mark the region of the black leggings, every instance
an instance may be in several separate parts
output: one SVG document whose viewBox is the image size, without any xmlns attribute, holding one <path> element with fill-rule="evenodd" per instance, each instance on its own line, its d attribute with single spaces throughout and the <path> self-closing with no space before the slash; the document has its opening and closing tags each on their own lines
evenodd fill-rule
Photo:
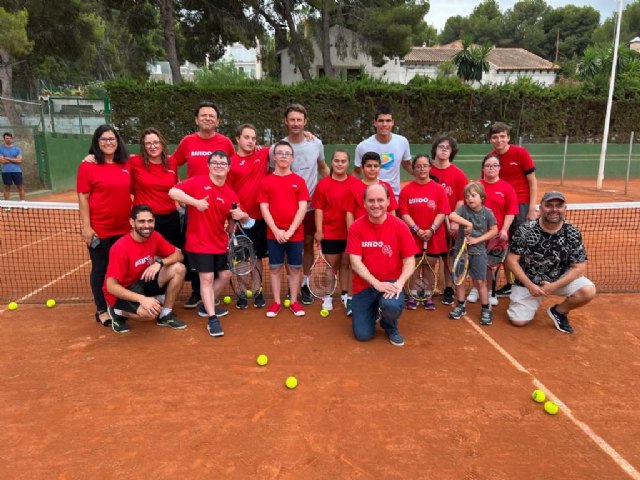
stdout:
<svg viewBox="0 0 640 480">
<path fill-rule="evenodd" d="M 104 297 L 103 288 L 105 278 L 109 259 L 109 252 L 113 244 L 122 236 L 115 236 L 100 239 L 100 244 L 94 248 L 88 248 L 92 266 L 90 276 L 90 283 L 95 305 L 99 313 L 107 310 L 107 304 Z"/>
</svg>

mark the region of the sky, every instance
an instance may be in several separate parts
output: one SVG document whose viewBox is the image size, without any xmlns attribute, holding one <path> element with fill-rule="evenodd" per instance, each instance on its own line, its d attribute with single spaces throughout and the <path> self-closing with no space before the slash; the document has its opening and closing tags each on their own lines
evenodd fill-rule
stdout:
<svg viewBox="0 0 640 480">
<path fill-rule="evenodd" d="M 449 17 L 459 15 L 465 17 L 469 15 L 480 1 L 477 0 L 429 0 L 430 4 L 430 10 L 426 17 L 427 22 L 441 32 L 446 22 Z M 618 0 L 546 0 L 547 4 L 554 8 L 556 8 L 571 4 L 578 6 L 591 6 L 600 11 L 600 21 L 601 23 L 612 15 L 618 8 Z M 511 9 L 517 0 L 497 0 L 501 11 L 504 13 L 507 9 Z M 628 5 L 631 0 L 625 0 L 624 6 Z"/>
</svg>

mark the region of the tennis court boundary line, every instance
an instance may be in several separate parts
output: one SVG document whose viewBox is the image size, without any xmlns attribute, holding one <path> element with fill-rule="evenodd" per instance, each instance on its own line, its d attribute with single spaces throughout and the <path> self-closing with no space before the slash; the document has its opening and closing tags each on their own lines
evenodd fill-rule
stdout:
<svg viewBox="0 0 640 480">
<path fill-rule="evenodd" d="M 587 424 L 576 418 L 569 407 L 534 375 L 519 362 L 496 341 L 471 319 L 466 315 L 462 318 L 478 333 L 519 371 L 528 375 L 532 378 L 535 387 L 545 391 L 548 397 L 561 407 L 562 411 L 571 421 L 577 427 L 605 453 L 631 478 L 635 480 L 640 480 L 640 472 L 632 465 L 605 440 L 593 431 Z"/>
</svg>

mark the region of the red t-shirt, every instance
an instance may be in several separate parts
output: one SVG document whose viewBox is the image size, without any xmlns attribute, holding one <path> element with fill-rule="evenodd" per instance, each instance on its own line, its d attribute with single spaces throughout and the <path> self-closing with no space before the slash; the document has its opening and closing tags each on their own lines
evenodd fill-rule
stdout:
<svg viewBox="0 0 640 480">
<path fill-rule="evenodd" d="M 465 174 L 461 169 L 451 163 L 450 166 L 444 169 L 441 169 L 435 166 L 430 167 L 430 177 L 437 177 L 439 183 L 444 189 L 448 197 L 450 210 L 455 211 L 457 201 L 464 201 L 464 189 L 469 182 L 469 181 Z"/>
<path fill-rule="evenodd" d="M 228 236 L 224 226 L 229 217 L 233 202 L 239 204 L 239 199 L 231 187 L 226 183 L 221 187 L 214 184 L 208 175 L 190 178 L 176 185 L 176 187 L 196 199 L 208 198 L 209 208 L 202 212 L 192 206 L 188 206 L 187 216 L 188 216 L 185 246 L 185 251 L 192 253 L 215 254 L 225 254 L 228 250 Z"/>
<path fill-rule="evenodd" d="M 505 216 L 511 214 L 517 216 L 519 212 L 516 194 L 512 186 L 507 182 L 501 179 L 492 184 L 488 183 L 483 179 L 480 180 L 485 189 L 486 197 L 484 205 L 493 212 L 497 222 L 498 230 L 502 229 Z"/>
<path fill-rule="evenodd" d="M 518 145 L 509 145 L 509 148 L 504 155 L 499 155 L 494 151 L 490 153 L 497 155 L 500 160 L 501 167 L 500 170 L 500 178 L 506 181 L 514 188 L 517 198 L 519 204 L 529 204 L 530 190 L 526 175 L 535 171 L 535 165 L 529 153 L 525 148 Z"/>
<path fill-rule="evenodd" d="M 236 153 L 231 158 L 231 167 L 227 178 L 229 183 L 237 194 L 245 210 L 252 219 L 263 219 L 257 198 L 259 186 L 262 179 L 268 174 L 269 156 L 269 148 L 260 148 L 255 150 L 248 156 L 241 156 Z"/>
<path fill-rule="evenodd" d="M 312 201 L 312 208 L 322 210 L 323 216 L 323 226 L 322 231 L 325 239 L 330 240 L 346 240 L 347 236 L 346 215 L 346 208 L 345 199 L 350 198 L 352 186 L 351 183 L 359 180 L 349 174 L 344 181 L 339 181 L 331 177 L 326 177 L 321 180 L 316 187 Z"/>
<path fill-rule="evenodd" d="M 357 181 L 351 183 L 351 197 L 347 204 L 346 210 L 353 214 L 354 220 L 366 215 L 367 214 L 364 202 L 364 194 L 368 185 L 359 179 L 355 177 L 353 178 Z M 388 213 L 398 209 L 398 203 L 395 197 L 393 189 L 390 184 L 382 180 L 378 180 L 378 184 L 385 186 L 389 193 L 389 199 L 390 203 L 387 209 Z"/>
<path fill-rule="evenodd" d="M 401 190 L 399 200 L 400 209 L 401 213 L 410 215 L 419 228 L 424 230 L 429 228 L 433 225 L 435 218 L 438 214 L 443 214 L 447 215 L 451 212 L 448 198 L 442 186 L 433 181 L 422 184 L 412 181 Z M 442 227 L 437 229 L 435 233 L 428 242 L 427 249 L 428 253 L 433 254 L 439 254 L 447 252 L 446 228 Z M 424 241 L 414 234 L 413 235 L 417 248 L 422 251 Z"/>
<path fill-rule="evenodd" d="M 187 162 L 187 178 L 202 175 L 209 176 L 209 168 L 207 162 L 209 155 L 217 150 L 223 150 L 230 158 L 235 152 L 233 144 L 229 138 L 217 132 L 213 137 L 206 139 L 202 138 L 197 132 L 184 137 L 181 141 L 173 155 L 179 167 Z"/>
<path fill-rule="evenodd" d="M 419 253 L 408 226 L 396 216 L 388 214 L 386 220 L 381 224 L 373 224 L 366 215 L 353 223 L 350 228 L 347 242 L 346 253 L 360 256 L 364 264 L 372 275 L 380 281 L 395 280 L 399 277 L 402 271 L 402 260 Z M 371 286 L 358 275 L 353 273 L 353 293 L 356 294 Z"/>
<path fill-rule="evenodd" d="M 129 164 L 132 180 L 133 206 L 146 204 L 151 207 L 154 214 L 164 215 L 172 213 L 176 210 L 176 203 L 168 195 L 168 191 L 178 183 L 178 170 L 176 162 L 172 157 L 168 158 L 167 169 L 161 164 L 151 163 L 145 167 L 143 158 L 139 155 L 132 155 L 129 159 Z"/>
<path fill-rule="evenodd" d="M 166 257 L 176 252 L 176 247 L 172 245 L 159 233 L 154 231 L 149 238 L 142 242 L 136 241 L 131 234 L 127 234 L 114 243 L 109 253 L 109 261 L 103 287 L 105 299 L 111 307 L 118 299 L 107 291 L 106 282 L 107 278 L 115 278 L 123 287 L 128 288 L 141 278 L 143 272 L 155 261 L 155 257 Z"/>
<path fill-rule="evenodd" d="M 127 234 L 131 229 L 129 221 L 131 210 L 131 182 L 130 169 L 127 164 L 106 163 L 102 164 L 83 162 L 79 165 L 77 177 L 77 193 L 89 194 L 90 223 L 98 238 L 105 238 Z"/>
<path fill-rule="evenodd" d="M 300 201 L 309 201 L 309 193 L 305 182 L 303 178 L 296 174 L 292 173 L 285 175 L 268 174 L 261 182 L 258 196 L 258 202 L 267 204 L 276 226 L 280 229 L 287 230 L 291 225 L 298 210 Z M 303 221 L 290 239 L 291 242 L 304 240 Z M 270 228 L 267 228 L 267 238 L 275 241 L 275 237 Z"/>
</svg>

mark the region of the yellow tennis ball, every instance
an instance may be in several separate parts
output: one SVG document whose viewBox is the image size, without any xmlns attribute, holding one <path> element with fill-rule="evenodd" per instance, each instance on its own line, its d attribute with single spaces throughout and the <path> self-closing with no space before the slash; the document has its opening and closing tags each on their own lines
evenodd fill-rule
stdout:
<svg viewBox="0 0 640 480">
<path fill-rule="evenodd" d="M 53 299 L 48 299 L 46 302 L 46 306 L 50 308 L 54 307 L 56 305 L 56 301 Z"/>
<path fill-rule="evenodd" d="M 539 389 L 535 389 L 532 394 L 532 398 L 535 402 L 540 403 L 545 402 L 546 398 L 545 392 Z"/>
<path fill-rule="evenodd" d="M 231 298 L 230 296 L 226 296 L 223 298 L 223 302 L 226 304 L 230 304 L 231 302 Z"/>
<path fill-rule="evenodd" d="M 287 300 L 284 300 L 284 306 L 285 308 L 289 308 L 291 305 L 291 301 L 289 299 L 285 299 Z"/>
<path fill-rule="evenodd" d="M 559 410 L 559 408 L 554 402 L 550 401 L 546 401 L 544 405 L 545 410 L 548 414 L 553 415 L 557 414 Z"/>
<path fill-rule="evenodd" d="M 263 366 L 267 364 L 268 363 L 268 359 L 267 355 L 263 354 L 261 354 L 257 357 L 256 361 L 258 365 Z"/>
<path fill-rule="evenodd" d="M 251 298 L 253 297 L 253 293 L 250 289 L 246 290 L 246 296 L 247 298 Z"/>
<path fill-rule="evenodd" d="M 328 310 L 324 309 L 323 308 L 320 312 L 320 315 L 323 317 L 328 317 L 330 312 Z"/>
<path fill-rule="evenodd" d="M 295 389 L 297 386 L 298 382 L 295 376 L 289 376 L 286 380 L 286 382 L 285 383 L 287 388 L 291 389 Z"/>
<path fill-rule="evenodd" d="M 18 308 L 18 304 L 15 302 L 10 302 L 8 305 L 8 309 L 14 311 L 12 310 L 16 310 Z"/>
</svg>

